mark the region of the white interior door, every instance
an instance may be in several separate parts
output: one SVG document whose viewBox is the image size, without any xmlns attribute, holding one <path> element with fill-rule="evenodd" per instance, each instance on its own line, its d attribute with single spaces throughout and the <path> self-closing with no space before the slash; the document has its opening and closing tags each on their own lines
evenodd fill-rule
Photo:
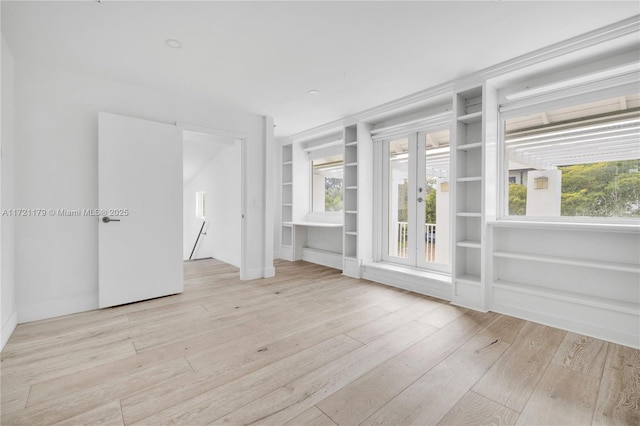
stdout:
<svg viewBox="0 0 640 426">
<path fill-rule="evenodd" d="M 99 118 L 99 219 L 99 307 L 108 307 L 183 292 L 182 233 L 182 131 L 175 126 L 101 112 Z"/>
</svg>

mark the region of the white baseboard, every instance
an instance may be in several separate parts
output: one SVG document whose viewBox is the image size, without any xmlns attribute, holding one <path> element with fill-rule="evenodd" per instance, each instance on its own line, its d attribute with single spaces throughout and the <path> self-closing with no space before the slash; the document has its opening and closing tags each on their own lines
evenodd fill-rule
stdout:
<svg viewBox="0 0 640 426">
<path fill-rule="evenodd" d="M 289 246 L 282 246 L 282 247 L 279 253 L 279 258 L 289 261 L 293 261 L 293 248 Z"/>
<path fill-rule="evenodd" d="M 98 294 L 90 296 L 85 296 L 67 299 L 57 299 L 50 301 L 29 305 L 19 305 L 17 309 L 18 313 L 18 322 L 21 323 L 51 318 L 81 312 L 98 309 Z"/>
<path fill-rule="evenodd" d="M 0 352 L 4 348 L 10 337 L 14 331 L 17 325 L 18 317 L 17 312 L 14 312 L 6 322 L 2 326 L 0 333 Z"/>
<path fill-rule="evenodd" d="M 246 275 L 242 279 L 244 281 L 271 277 L 275 276 L 275 269 L 272 265 L 271 267 L 261 268 L 254 268 L 246 270 Z"/>
<path fill-rule="evenodd" d="M 303 248 L 302 260 L 313 263 L 318 264 L 332 268 L 342 270 L 343 264 L 343 258 L 341 254 L 329 252 L 324 250 L 308 248 Z"/>
<path fill-rule="evenodd" d="M 271 266 L 273 267 L 268 267 L 264 268 L 264 270 L 263 277 L 266 278 L 274 277 L 275 275 L 275 267 Z"/>
<path fill-rule="evenodd" d="M 640 349 L 640 318 L 638 314 L 632 314 L 596 306 L 591 306 L 574 301 L 562 300 L 552 294 L 530 294 L 511 288 L 499 288 L 493 287 L 493 298 L 490 310 L 495 312 L 520 318 L 549 326 Z"/>
</svg>

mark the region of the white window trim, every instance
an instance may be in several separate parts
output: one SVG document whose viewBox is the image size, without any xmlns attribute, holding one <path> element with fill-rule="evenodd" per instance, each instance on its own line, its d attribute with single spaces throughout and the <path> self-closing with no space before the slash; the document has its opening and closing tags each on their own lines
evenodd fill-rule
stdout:
<svg viewBox="0 0 640 426">
<path fill-rule="evenodd" d="M 498 121 L 498 168 L 497 221 L 528 223 L 538 222 L 592 226 L 596 224 L 627 226 L 640 225 L 637 218 L 586 217 L 568 216 L 553 217 L 517 216 L 508 214 L 508 184 L 508 160 L 506 155 L 505 138 L 505 123 L 508 119 L 562 108 L 566 107 L 629 94 L 638 92 L 637 80 L 633 83 L 628 83 L 626 75 L 621 78 L 619 76 L 564 91 L 555 92 L 522 101 L 505 102 L 499 106 Z M 504 95 L 500 94 L 500 98 L 505 99 Z M 638 78 L 636 73 L 634 78 Z"/>
</svg>

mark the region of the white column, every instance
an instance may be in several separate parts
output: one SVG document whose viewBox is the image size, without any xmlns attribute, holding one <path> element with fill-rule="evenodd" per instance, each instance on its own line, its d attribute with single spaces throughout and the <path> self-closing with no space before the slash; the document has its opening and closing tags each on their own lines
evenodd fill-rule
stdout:
<svg viewBox="0 0 640 426">
<path fill-rule="evenodd" d="M 449 251 L 450 237 L 449 232 L 450 228 L 449 223 L 450 222 L 449 215 L 450 207 L 449 186 L 448 179 L 438 178 L 436 184 L 436 233 L 435 256 L 435 263 L 448 264 L 449 262 Z M 443 187 L 446 188 L 444 192 L 442 191 Z"/>
<path fill-rule="evenodd" d="M 561 202 L 562 172 L 559 170 L 538 170 L 534 171 L 529 171 L 527 177 L 527 189 L 526 216 L 551 217 L 559 217 L 561 214 Z"/>
</svg>

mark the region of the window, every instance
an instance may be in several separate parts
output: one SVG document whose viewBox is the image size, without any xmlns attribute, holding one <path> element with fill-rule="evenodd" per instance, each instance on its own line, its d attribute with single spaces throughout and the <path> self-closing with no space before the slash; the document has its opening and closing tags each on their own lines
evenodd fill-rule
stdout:
<svg viewBox="0 0 640 426">
<path fill-rule="evenodd" d="M 204 220 L 205 218 L 205 194 L 207 194 L 203 191 L 199 191 L 201 192 L 196 192 L 196 206 L 195 204 L 196 210 L 196 218 Z"/>
<path fill-rule="evenodd" d="M 343 210 L 343 160 L 342 156 L 336 156 L 312 160 L 312 212 L 339 212 Z"/>
<path fill-rule="evenodd" d="M 522 115 L 504 120 L 504 144 L 507 173 L 505 210 L 509 216 L 610 218 L 640 218 L 640 94 L 628 95 L 575 105 L 559 109 L 542 107 L 538 113 Z"/>
<path fill-rule="evenodd" d="M 450 135 L 448 129 L 437 132 L 421 132 L 383 142 L 384 167 L 383 174 L 383 194 L 385 233 L 383 239 L 383 260 L 421 268 L 449 271 L 449 143 Z"/>
</svg>

